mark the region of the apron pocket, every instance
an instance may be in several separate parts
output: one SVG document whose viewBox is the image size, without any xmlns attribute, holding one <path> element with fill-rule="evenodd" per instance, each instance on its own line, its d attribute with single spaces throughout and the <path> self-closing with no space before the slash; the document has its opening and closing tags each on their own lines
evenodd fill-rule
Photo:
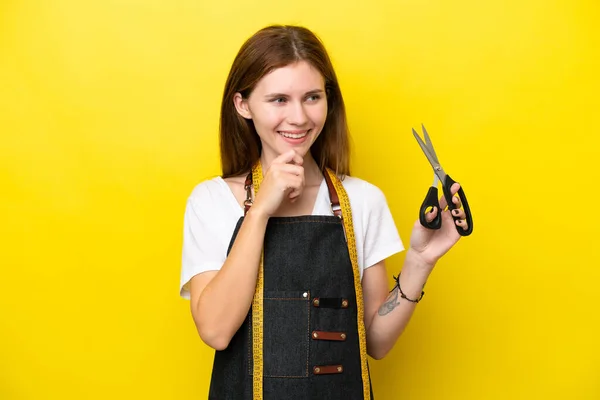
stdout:
<svg viewBox="0 0 600 400">
<path fill-rule="evenodd" d="M 310 291 L 265 291 L 263 306 L 263 377 L 277 377 L 300 378 L 309 377 L 309 351 L 310 329 Z M 250 358 L 249 362 L 252 366 L 252 354 L 249 354 Z M 253 337 L 250 333 L 250 342 Z"/>
</svg>

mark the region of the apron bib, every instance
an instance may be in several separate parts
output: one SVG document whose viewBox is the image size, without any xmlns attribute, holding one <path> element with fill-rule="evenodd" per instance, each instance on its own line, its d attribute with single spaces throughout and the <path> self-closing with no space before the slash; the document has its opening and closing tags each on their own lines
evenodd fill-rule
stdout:
<svg viewBox="0 0 600 400">
<path fill-rule="evenodd" d="M 340 181 L 332 171 L 327 169 L 324 174 L 328 188 L 334 216 L 271 217 L 267 226 L 253 303 L 248 315 L 226 349 L 215 353 L 208 399 L 221 400 L 310 400 L 314 399 L 339 400 L 373 400 L 367 361 L 362 290 L 357 262 L 351 211 L 347 195 Z M 257 163 L 247 181 L 248 194 L 251 186 L 257 194 L 262 180 L 261 163 Z M 233 233 L 227 253 L 229 253 L 244 219 L 240 217 Z M 251 205 L 250 196 L 246 203 L 246 212 Z"/>
</svg>

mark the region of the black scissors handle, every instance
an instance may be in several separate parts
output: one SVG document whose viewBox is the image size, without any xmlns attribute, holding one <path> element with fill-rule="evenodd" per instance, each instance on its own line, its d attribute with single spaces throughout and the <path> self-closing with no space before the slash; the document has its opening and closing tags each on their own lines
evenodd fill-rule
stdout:
<svg viewBox="0 0 600 400">
<path fill-rule="evenodd" d="M 428 191 L 427 195 L 421 206 L 419 214 L 419 218 L 421 225 L 430 229 L 441 229 L 441 212 L 438 197 L 438 190 L 436 186 L 431 186 Z M 465 215 L 466 222 L 468 226 L 466 230 L 464 228 L 455 224 L 456 229 L 461 236 L 467 236 L 471 234 L 473 229 L 473 221 L 469 205 L 465 194 L 461 185 L 457 193 L 461 202 Z M 443 193 L 448 205 L 449 210 L 453 210 L 457 208 L 452 199 L 453 196 L 450 189 L 455 182 L 449 175 L 446 175 L 444 184 L 442 185 Z M 426 219 L 426 210 L 431 207 L 435 207 L 439 210 L 433 221 L 429 222 Z M 453 221 L 457 221 L 461 218 L 452 214 Z"/>
<path fill-rule="evenodd" d="M 441 229 L 441 213 L 439 209 L 440 208 L 438 198 L 438 188 L 435 186 L 431 186 L 421 206 L 419 214 L 419 218 L 421 225 L 427 228 L 432 229 Z M 438 212 L 436 216 L 432 221 L 428 222 L 426 218 L 427 209 L 432 208 L 432 212 L 434 207 L 438 208 Z"/>
</svg>

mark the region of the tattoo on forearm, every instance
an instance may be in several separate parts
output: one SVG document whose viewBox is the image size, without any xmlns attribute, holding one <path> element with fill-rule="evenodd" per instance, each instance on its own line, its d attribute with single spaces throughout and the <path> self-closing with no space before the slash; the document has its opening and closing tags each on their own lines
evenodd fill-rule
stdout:
<svg viewBox="0 0 600 400">
<path fill-rule="evenodd" d="M 381 317 L 388 314 L 394 310 L 400 304 L 398 301 L 398 290 L 396 287 L 393 291 L 393 293 L 389 295 L 388 300 L 379 308 L 378 313 Z"/>
</svg>

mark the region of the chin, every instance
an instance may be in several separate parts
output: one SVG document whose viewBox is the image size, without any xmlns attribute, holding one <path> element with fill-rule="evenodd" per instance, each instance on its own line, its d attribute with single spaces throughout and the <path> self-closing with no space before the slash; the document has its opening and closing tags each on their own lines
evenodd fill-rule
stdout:
<svg viewBox="0 0 600 400">
<path fill-rule="evenodd" d="M 301 146 L 289 146 L 289 145 L 280 148 L 279 155 L 286 153 L 293 149 L 298 154 L 302 157 L 304 158 L 310 151 L 310 146 L 303 145 Z"/>
</svg>

